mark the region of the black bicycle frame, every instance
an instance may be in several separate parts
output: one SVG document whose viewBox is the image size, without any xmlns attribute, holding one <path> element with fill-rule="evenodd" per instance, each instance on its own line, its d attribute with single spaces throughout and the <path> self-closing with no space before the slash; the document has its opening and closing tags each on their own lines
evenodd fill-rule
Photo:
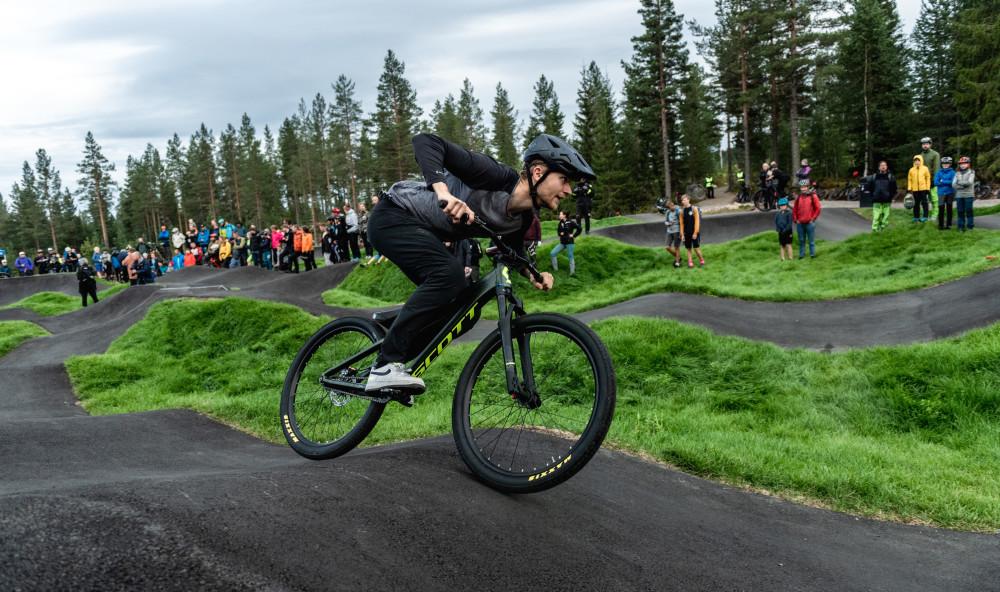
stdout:
<svg viewBox="0 0 1000 592">
<path fill-rule="evenodd" d="M 499 314 L 498 327 L 500 332 L 505 366 L 505 373 L 508 391 L 513 397 L 527 403 L 534 399 L 535 390 L 527 336 L 518 336 L 521 363 L 525 382 L 523 389 L 517 374 L 511 331 L 511 322 L 514 316 L 524 314 L 521 302 L 513 293 L 509 269 L 497 256 L 494 260 L 494 270 L 468 289 L 466 293 L 471 295 L 471 305 L 460 307 L 407 368 L 413 376 L 421 376 L 452 342 L 475 326 L 481 316 L 482 308 L 492 299 L 497 299 Z M 326 387 L 355 394 L 364 394 L 364 384 L 340 380 L 338 376 L 345 369 L 379 351 L 383 340 L 379 340 L 368 347 L 324 372 L 320 381 Z"/>
</svg>

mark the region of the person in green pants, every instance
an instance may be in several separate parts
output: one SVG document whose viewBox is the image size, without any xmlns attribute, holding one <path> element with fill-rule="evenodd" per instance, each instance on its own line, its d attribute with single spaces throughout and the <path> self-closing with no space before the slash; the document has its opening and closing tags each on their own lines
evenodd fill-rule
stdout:
<svg viewBox="0 0 1000 592">
<path fill-rule="evenodd" d="M 922 151 L 921 155 L 924 161 L 924 165 L 929 169 L 932 180 L 941 168 L 941 158 L 939 153 L 931 148 L 931 137 L 922 137 L 921 142 Z M 929 193 L 930 211 L 935 213 L 938 209 L 938 192 L 937 187 L 932 186 Z"/>
<path fill-rule="evenodd" d="M 873 213 L 872 230 L 877 233 L 888 226 L 891 204 L 897 193 L 897 183 L 894 175 L 889 172 L 887 161 L 880 161 L 878 171 L 875 175 L 870 176 L 868 190 L 873 196 Z"/>
</svg>

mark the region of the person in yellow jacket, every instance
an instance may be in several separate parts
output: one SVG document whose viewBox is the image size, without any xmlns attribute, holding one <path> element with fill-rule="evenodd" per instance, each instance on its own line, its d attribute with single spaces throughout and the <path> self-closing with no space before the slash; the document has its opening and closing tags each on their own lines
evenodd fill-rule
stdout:
<svg viewBox="0 0 1000 592">
<path fill-rule="evenodd" d="M 224 268 L 228 268 L 232 254 L 232 245 L 228 238 L 222 236 L 219 248 L 219 256 L 220 267 Z"/>
<path fill-rule="evenodd" d="M 928 199 L 931 186 L 931 177 L 929 169 L 925 166 L 921 155 L 916 155 L 913 159 L 913 165 L 909 171 L 908 176 L 907 188 L 908 192 L 912 193 L 914 199 L 913 214 L 913 222 L 926 222 L 929 214 L 929 206 Z"/>
</svg>

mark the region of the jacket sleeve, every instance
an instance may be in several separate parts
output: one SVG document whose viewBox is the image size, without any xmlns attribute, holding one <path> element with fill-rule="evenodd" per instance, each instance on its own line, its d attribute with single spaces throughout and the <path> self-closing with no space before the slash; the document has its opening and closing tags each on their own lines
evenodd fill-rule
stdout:
<svg viewBox="0 0 1000 592">
<path fill-rule="evenodd" d="M 574 221 L 573 223 L 574 229 L 573 236 L 574 238 L 578 237 L 581 233 L 582 232 L 582 228 L 579 224 Z"/>
<path fill-rule="evenodd" d="M 412 142 L 415 158 L 420 168 L 428 187 L 437 182 L 445 182 L 446 173 L 451 173 L 472 189 L 496 191 L 512 191 L 518 180 L 518 173 L 508 166 L 502 164 L 487 155 L 471 151 L 452 142 L 443 139 L 436 135 L 423 133 L 414 137 Z"/>
</svg>

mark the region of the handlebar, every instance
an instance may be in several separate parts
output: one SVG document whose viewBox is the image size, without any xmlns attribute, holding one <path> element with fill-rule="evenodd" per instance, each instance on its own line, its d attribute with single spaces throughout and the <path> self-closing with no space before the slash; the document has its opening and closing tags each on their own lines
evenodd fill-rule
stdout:
<svg viewBox="0 0 1000 592">
<path fill-rule="evenodd" d="M 499 258 L 508 260 L 513 263 L 521 264 L 525 266 L 534 280 L 539 283 L 543 282 L 542 275 L 529 259 L 520 255 L 502 240 L 502 236 L 495 232 L 484 222 L 478 216 L 473 219 L 473 223 L 485 232 L 491 240 L 496 248 L 499 252 Z M 446 200 L 439 200 L 438 203 L 439 208 L 444 209 L 447 205 Z M 461 223 L 468 224 L 468 214 L 463 214 L 461 218 Z"/>
</svg>

